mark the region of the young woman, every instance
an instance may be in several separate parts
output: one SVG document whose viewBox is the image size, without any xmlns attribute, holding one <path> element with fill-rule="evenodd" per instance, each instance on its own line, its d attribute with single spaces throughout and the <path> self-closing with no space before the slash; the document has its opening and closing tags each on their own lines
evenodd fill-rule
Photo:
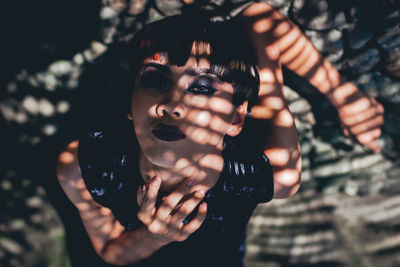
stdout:
<svg viewBox="0 0 400 267">
<path fill-rule="evenodd" d="M 170 17 L 148 25 L 136 34 L 124 54 L 129 60 L 128 90 L 131 96 L 126 113 L 126 129 L 118 123 L 107 127 L 103 125 L 90 127 L 79 141 L 72 142 L 60 156 L 57 169 L 59 182 L 67 195 L 76 207 L 93 246 L 98 255 L 107 262 L 116 265 L 128 265 L 158 266 L 165 264 L 176 266 L 202 266 L 206 265 L 243 266 L 245 231 L 249 217 L 258 203 L 269 201 L 274 197 L 285 198 L 297 191 L 299 183 L 276 183 L 268 159 L 263 152 L 264 146 L 250 141 L 258 136 L 254 132 L 246 131 L 244 124 L 246 112 L 256 101 L 259 84 L 256 55 L 245 32 L 236 21 L 214 23 L 193 14 Z M 288 142 L 298 144 L 297 134 L 294 139 Z M 265 139 L 265 131 L 260 128 L 261 136 Z M 121 99 L 122 107 L 126 99 Z M 286 128 L 294 127 L 293 123 Z"/>
</svg>

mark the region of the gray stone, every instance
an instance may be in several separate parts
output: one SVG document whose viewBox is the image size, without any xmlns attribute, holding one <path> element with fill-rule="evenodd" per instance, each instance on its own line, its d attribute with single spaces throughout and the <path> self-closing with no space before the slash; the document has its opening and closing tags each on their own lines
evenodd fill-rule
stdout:
<svg viewBox="0 0 400 267">
<path fill-rule="evenodd" d="M 72 61 L 62 60 L 58 60 L 60 61 L 56 61 L 49 66 L 49 71 L 58 76 L 62 76 L 70 74 L 73 70 L 73 66 L 71 62 Z"/>
<path fill-rule="evenodd" d="M 263 1 L 270 5 L 275 9 L 279 11 L 282 14 L 287 17 L 288 16 L 290 1 L 284 0 L 267 0 Z M 240 1 L 242 0 L 238 0 L 236 1 Z"/>
<path fill-rule="evenodd" d="M 346 158 L 341 158 L 336 161 L 331 163 L 318 166 L 315 167 L 312 171 L 314 177 L 321 177 L 319 178 L 333 176 L 346 175 L 350 173 L 351 171 L 351 167 L 350 160 Z"/>
<path fill-rule="evenodd" d="M 293 101 L 289 104 L 289 108 L 292 113 L 297 114 L 303 114 L 311 111 L 311 107 L 309 103 L 304 98 L 300 98 L 294 101 Z"/>
<path fill-rule="evenodd" d="M 383 156 L 380 154 L 373 154 L 371 155 L 367 154 L 365 155 L 359 156 L 351 159 L 351 167 L 353 171 L 357 170 L 358 169 L 364 169 L 372 166 L 384 160 Z"/>
<path fill-rule="evenodd" d="M 356 81 L 354 81 L 363 92 L 365 92 L 370 95 L 375 97 L 379 96 L 385 98 L 389 95 L 391 96 L 395 93 L 389 94 L 388 94 L 387 90 L 393 86 L 393 84 L 392 80 L 378 72 L 374 72 L 372 73 L 367 73 L 360 75 Z"/>
<path fill-rule="evenodd" d="M 173 0 L 156 0 L 155 3 L 158 8 L 163 12 L 164 12 L 166 16 L 170 16 L 175 15 L 181 13 L 179 12 L 182 6 L 182 5 L 181 1 Z"/>
<path fill-rule="evenodd" d="M 336 29 L 333 29 L 327 32 L 306 31 L 305 33 L 312 42 L 315 47 L 323 54 L 330 57 L 329 60 L 333 62 L 338 60 L 342 57 L 343 53 L 343 47 L 342 32 Z"/>
<path fill-rule="evenodd" d="M 383 30 L 387 31 L 395 27 L 398 27 L 400 23 L 400 11 L 398 10 L 394 11 L 394 12 L 391 10 L 386 10 L 379 16 L 378 21 L 378 27 Z"/>
<path fill-rule="evenodd" d="M 377 41 L 381 46 L 384 49 L 390 52 L 398 51 L 400 46 L 400 29 L 399 27 L 395 27 L 390 30 L 383 35 L 378 38 Z"/>
<path fill-rule="evenodd" d="M 329 7 L 328 1 L 322 0 L 310 0 L 306 1 L 295 1 L 293 7 L 293 13 L 296 19 L 299 23 L 303 25 L 307 28 L 311 30 L 327 30 L 335 28 L 340 28 L 346 26 L 346 20 L 344 14 L 341 12 L 336 12 Z"/>
<path fill-rule="evenodd" d="M 400 134 L 400 116 L 399 118 L 398 114 L 388 114 L 385 118 L 385 123 L 384 127 L 387 132 L 398 135 Z"/>
<path fill-rule="evenodd" d="M 118 16 L 119 13 L 115 10 L 112 8 L 108 6 L 104 6 L 100 11 L 100 15 L 101 19 L 112 19 Z"/>
<path fill-rule="evenodd" d="M 348 61 L 348 64 L 352 70 L 353 71 L 357 73 L 363 73 L 371 70 L 379 61 L 381 57 L 380 53 L 379 53 L 378 49 L 374 48 L 371 48 L 353 58 Z"/>
<path fill-rule="evenodd" d="M 400 46 L 397 50 L 397 48 L 395 48 L 395 51 L 390 51 L 386 57 L 384 59 L 384 68 L 390 73 L 398 78 L 400 78 Z"/>
<path fill-rule="evenodd" d="M 362 21 L 359 22 L 353 25 L 355 26 L 349 29 L 348 36 L 349 44 L 351 48 L 356 50 L 362 48 L 367 42 L 371 40 L 374 34 L 374 32 L 372 28 L 366 22 Z"/>
<path fill-rule="evenodd" d="M 137 15 L 143 11 L 148 0 L 135 0 L 130 2 L 130 5 L 128 9 L 129 14 L 136 15 Z"/>
</svg>

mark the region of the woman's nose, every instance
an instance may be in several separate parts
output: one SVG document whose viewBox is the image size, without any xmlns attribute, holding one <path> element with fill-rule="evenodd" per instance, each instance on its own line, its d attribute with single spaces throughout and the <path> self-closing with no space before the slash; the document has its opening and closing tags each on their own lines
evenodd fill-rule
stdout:
<svg viewBox="0 0 400 267">
<path fill-rule="evenodd" d="M 156 114 L 160 117 L 171 117 L 177 119 L 181 119 L 184 117 L 185 113 L 185 109 L 180 105 L 175 104 L 171 103 L 167 103 L 169 104 L 159 104 L 156 108 Z"/>
<path fill-rule="evenodd" d="M 185 90 L 179 85 L 179 81 L 176 81 L 176 82 L 172 84 L 170 90 L 164 94 L 164 96 L 160 103 L 156 108 L 156 112 L 157 116 L 162 117 L 170 117 L 176 119 L 182 119 L 185 115 L 185 109 L 182 103 L 184 99 L 183 99 L 185 95 Z"/>
</svg>

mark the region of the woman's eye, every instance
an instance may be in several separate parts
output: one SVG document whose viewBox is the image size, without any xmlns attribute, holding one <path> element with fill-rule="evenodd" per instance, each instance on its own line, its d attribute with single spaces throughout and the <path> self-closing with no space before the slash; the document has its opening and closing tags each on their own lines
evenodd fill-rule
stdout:
<svg viewBox="0 0 400 267">
<path fill-rule="evenodd" d="M 160 73 L 155 71 L 150 71 L 152 72 L 147 72 L 142 75 L 140 79 L 140 83 L 145 87 L 151 90 L 152 91 L 165 91 L 169 89 L 170 85 L 168 78 L 164 75 Z"/>
<path fill-rule="evenodd" d="M 187 91 L 194 94 L 208 95 L 212 95 L 218 90 L 211 85 L 212 84 L 206 83 L 194 83 L 192 86 L 187 89 Z"/>
</svg>

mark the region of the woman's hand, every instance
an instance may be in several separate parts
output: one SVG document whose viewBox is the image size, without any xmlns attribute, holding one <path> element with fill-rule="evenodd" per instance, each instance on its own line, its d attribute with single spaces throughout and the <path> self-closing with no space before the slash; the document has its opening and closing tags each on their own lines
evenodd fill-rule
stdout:
<svg viewBox="0 0 400 267">
<path fill-rule="evenodd" d="M 178 185 L 176 189 L 168 195 L 163 198 L 158 208 L 156 206 L 157 198 L 161 182 L 160 177 L 153 177 L 149 183 L 138 189 L 137 195 L 137 199 L 140 209 L 137 215 L 146 227 L 148 231 L 154 235 L 161 244 L 165 245 L 171 242 L 178 241 L 183 241 L 200 227 L 206 217 L 207 205 L 205 202 L 201 204 L 195 217 L 187 224 L 183 223 L 184 219 L 191 213 L 204 197 L 204 192 L 199 191 L 189 194 L 194 182 L 194 178 L 188 178 Z"/>
<path fill-rule="evenodd" d="M 341 105 L 335 105 L 344 134 L 351 139 L 367 147 L 376 153 L 380 152 L 381 148 L 377 141 L 377 140 L 381 134 L 381 127 L 384 122 L 384 107 L 372 97 L 370 97 L 358 90 L 353 90 L 354 92 L 346 97 Z M 345 87 L 345 85 L 341 87 Z"/>
</svg>

